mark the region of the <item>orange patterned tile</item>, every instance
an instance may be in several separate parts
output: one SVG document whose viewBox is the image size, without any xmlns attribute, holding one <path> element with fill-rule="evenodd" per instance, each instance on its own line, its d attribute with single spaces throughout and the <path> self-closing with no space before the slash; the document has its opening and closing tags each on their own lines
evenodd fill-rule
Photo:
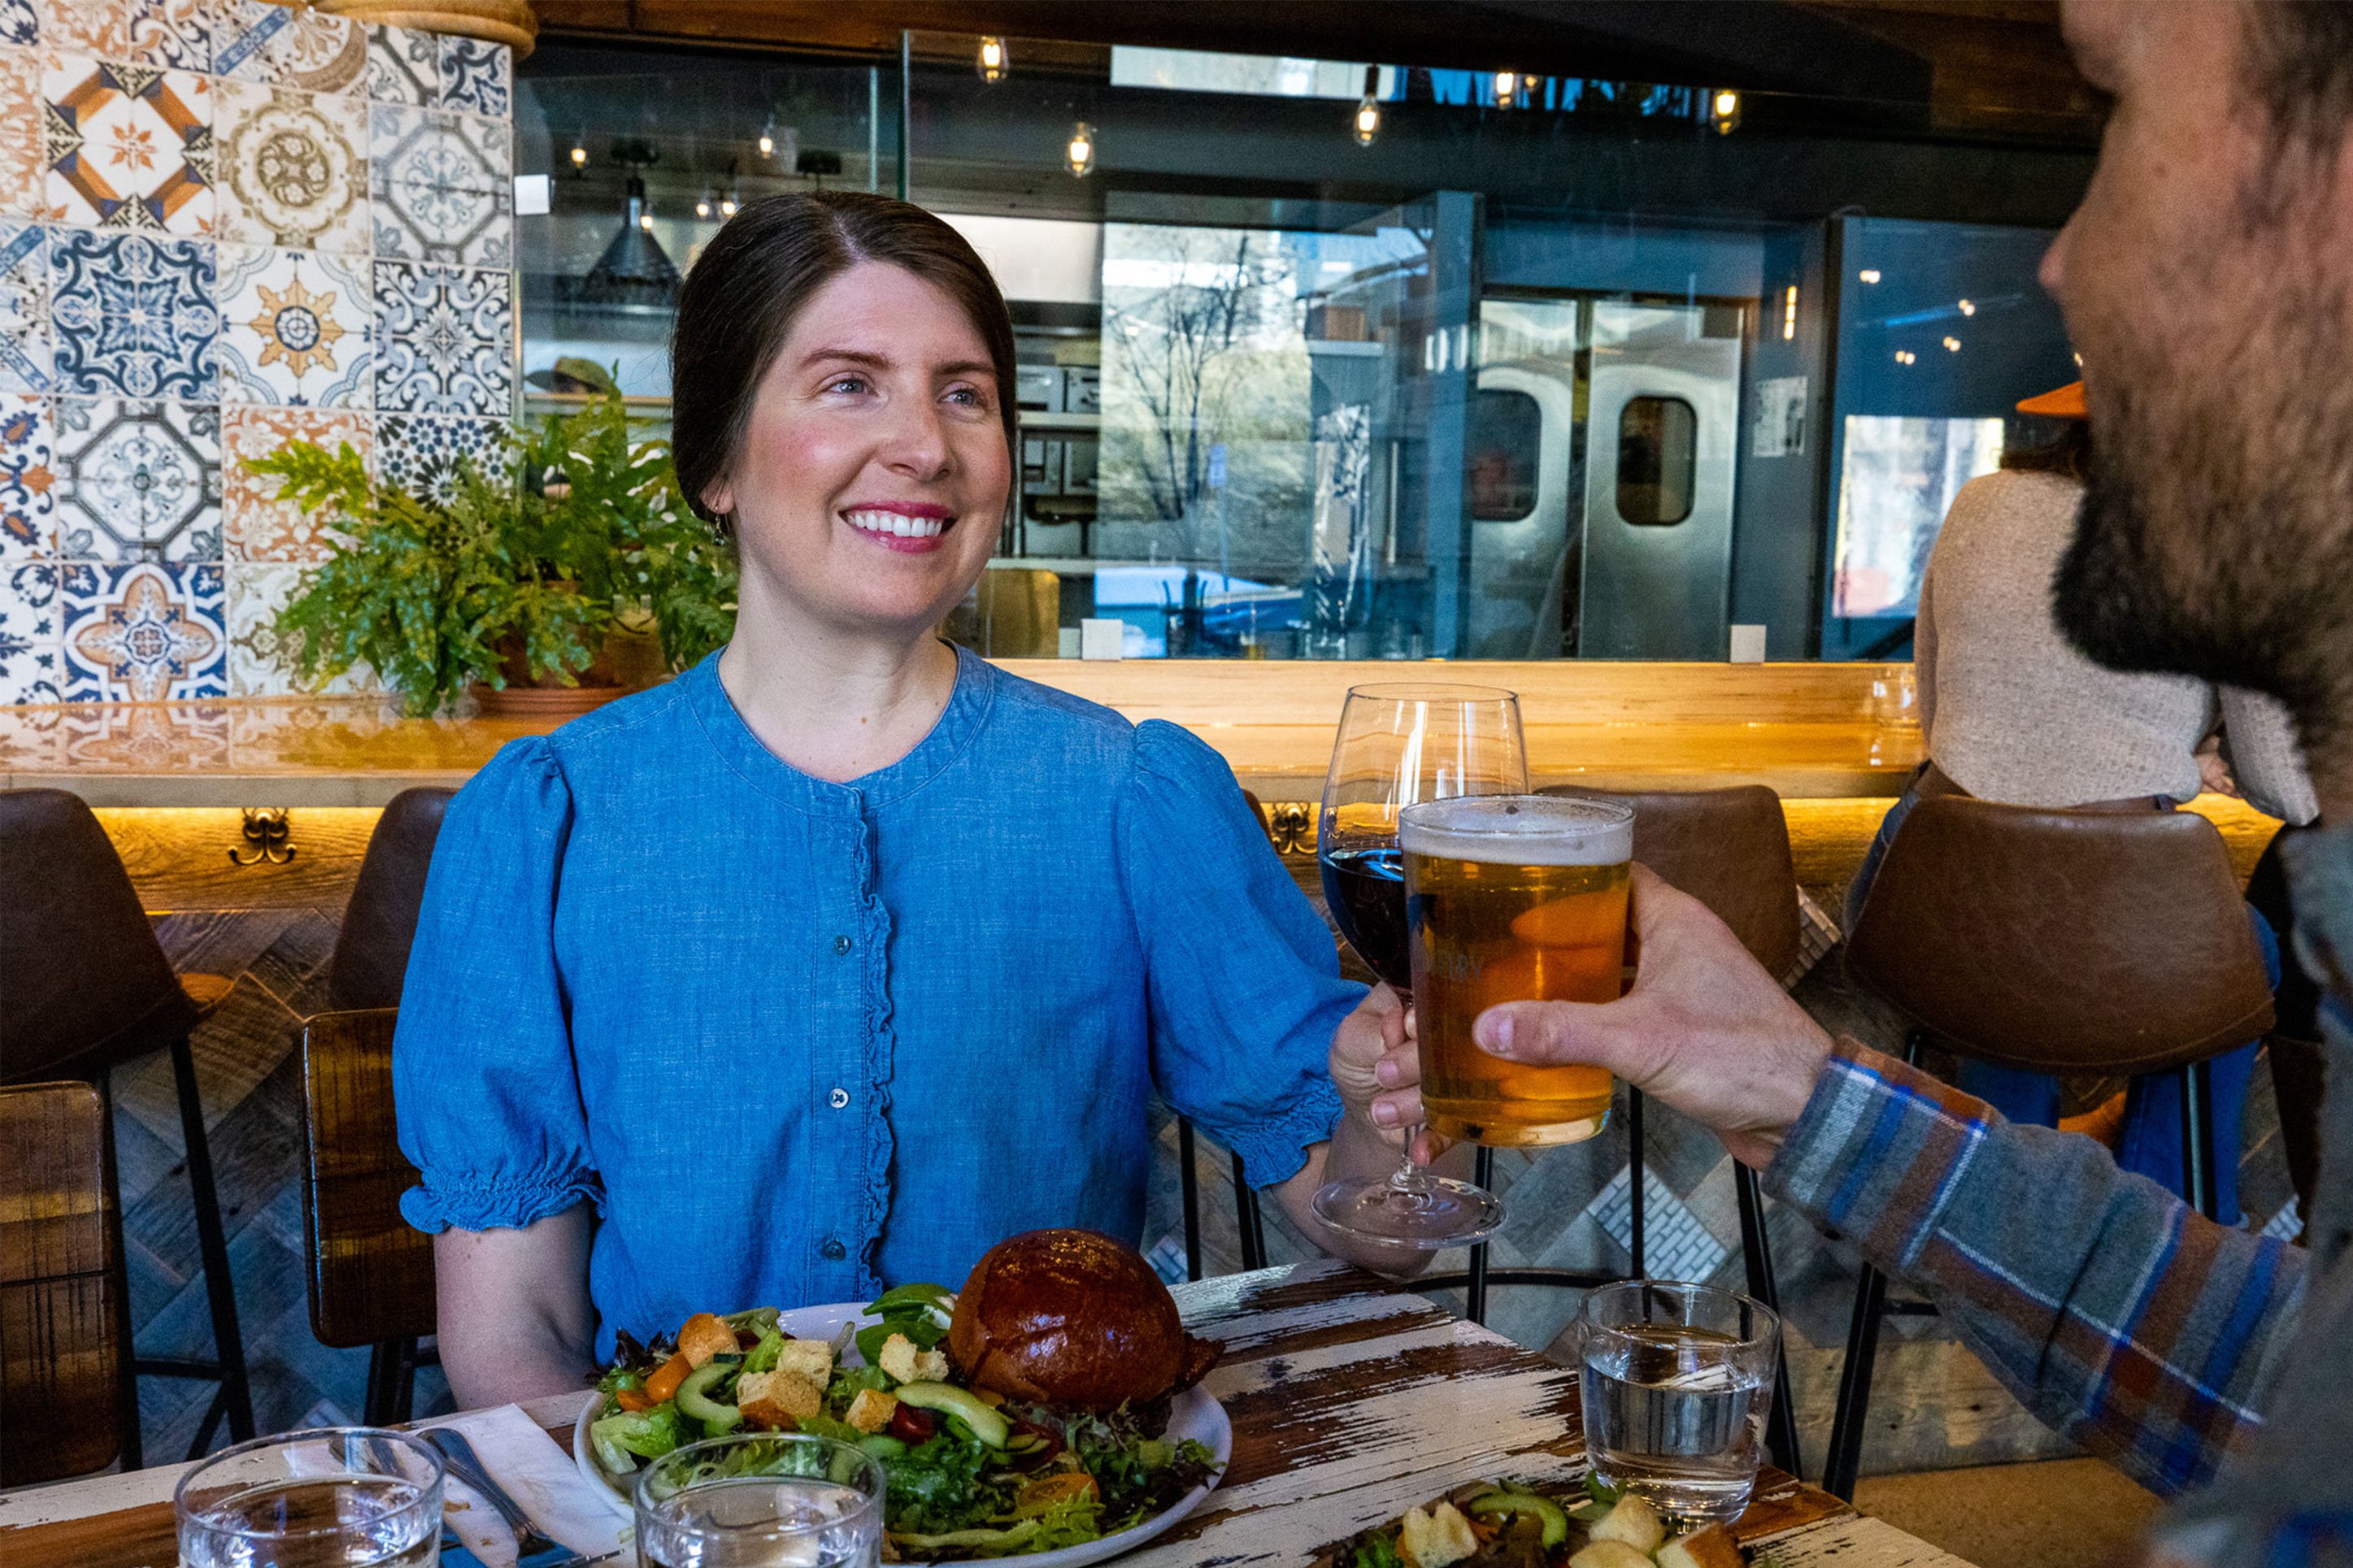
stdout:
<svg viewBox="0 0 2353 1568">
<path fill-rule="evenodd" d="M 280 480 L 247 472 L 243 459 L 272 454 L 291 439 L 308 440 L 332 450 L 346 441 L 364 456 L 373 454 L 372 422 L 364 414 L 290 406 L 229 405 L 223 410 L 223 500 L 227 554 L 238 562 L 318 562 L 331 552 L 332 537 L 317 518 L 275 498 Z"/>
<path fill-rule="evenodd" d="M 43 55 L 31 50 L 0 47 L 0 213 L 28 217 L 45 216 L 47 164 L 44 139 Z"/>
</svg>

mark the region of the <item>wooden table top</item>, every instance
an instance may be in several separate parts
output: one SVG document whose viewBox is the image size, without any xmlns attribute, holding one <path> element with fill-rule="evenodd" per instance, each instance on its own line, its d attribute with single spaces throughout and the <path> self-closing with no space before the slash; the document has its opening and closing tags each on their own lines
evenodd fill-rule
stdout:
<svg viewBox="0 0 2353 1568">
<path fill-rule="evenodd" d="M 1416 663 L 1008 660 L 1008 671 L 1113 707 L 1134 721 L 1159 718 L 1188 728 L 1224 755 L 1244 784 L 1269 803 L 1318 798 L 1342 702 L 1350 685 L 1376 682 L 1440 682 L 1505 688 L 1518 692 L 1536 784 L 1579 783 L 1628 790 L 1763 783 L 1789 799 L 1896 795 L 1923 753 L 1909 665 L 1719 665 L 1562 661 Z M 380 806 L 407 786 L 461 784 L 509 740 L 550 730 L 560 721 L 531 718 L 408 719 L 375 696 L 0 707 L 0 788 L 64 787 L 98 807 Z"/>
<path fill-rule="evenodd" d="M 1556 1365 L 1409 1292 L 1337 1262 L 1318 1262 L 1210 1279 L 1175 1290 L 1188 1328 L 1228 1347 L 1204 1385 L 1224 1405 L 1235 1428 L 1231 1466 L 1202 1508 L 1166 1535 L 1121 1561 L 1132 1568 L 1307 1564 L 1316 1550 L 1473 1479 L 1508 1476 L 1570 1482 L 1585 1471 L 1575 1370 Z M 0 1558 L 15 1568 L 167 1568 L 174 1560 L 170 1490 L 187 1466 L 166 1466 L 0 1496 Z M 1774 1568 L 1968 1568 L 1964 1562 L 1770 1469 L 1736 1533 Z M 562 1394 L 524 1407 L 555 1441 L 566 1442 L 586 1394 Z"/>
</svg>

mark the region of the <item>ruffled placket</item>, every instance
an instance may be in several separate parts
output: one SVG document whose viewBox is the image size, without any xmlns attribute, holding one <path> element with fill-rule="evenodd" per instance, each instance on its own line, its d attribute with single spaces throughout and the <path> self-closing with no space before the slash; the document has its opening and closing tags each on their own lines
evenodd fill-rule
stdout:
<svg viewBox="0 0 2353 1568">
<path fill-rule="evenodd" d="M 860 1185 L 860 1229 L 855 1244 L 860 1295 L 871 1300 L 885 1289 L 876 1261 L 892 1205 L 891 1166 L 895 1142 L 889 1118 L 895 1045 L 889 968 L 891 914 L 880 892 L 876 847 L 876 825 L 863 797 L 857 797 L 853 856 L 858 891 L 861 980 L 864 992 L 863 1073 L 865 1090 L 860 1131 L 863 1152 Z"/>
</svg>

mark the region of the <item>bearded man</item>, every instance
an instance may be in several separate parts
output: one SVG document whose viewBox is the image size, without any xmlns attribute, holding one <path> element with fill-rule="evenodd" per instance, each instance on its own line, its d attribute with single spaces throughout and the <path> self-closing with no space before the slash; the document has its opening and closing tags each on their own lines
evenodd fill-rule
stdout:
<svg viewBox="0 0 2353 1568">
<path fill-rule="evenodd" d="M 2083 1137 L 2005 1123 L 1985 1104 L 1813 1024 L 1704 908 L 1638 868 L 1639 978 L 1620 1002 L 1506 1004 L 1477 1021 L 1480 1046 L 1515 1062 L 1598 1064 L 1713 1129 L 1778 1198 L 1855 1239 L 1870 1260 L 1927 1297 L 2029 1405 L 2178 1501 L 2148 1545 L 2151 1563 L 2284 1565 L 2353 1562 L 2353 7 L 2319 0 L 2067 0 L 2064 29 L 2084 75 L 2113 101 L 2095 177 L 2042 268 L 2083 358 L 2097 466 L 2054 592 L 2059 624 L 2091 658 L 2121 669 L 2181 673 L 2274 693 L 2291 708 L 2322 807 L 2322 826 L 2287 849 L 2306 965 L 2329 987 L 2322 1179 L 2304 1250 L 2213 1225 Z M 1398 1123 L 1420 1120 L 1410 1087 L 1389 1096 Z M 1402 1053 L 1383 1081 L 1411 1083 Z"/>
</svg>

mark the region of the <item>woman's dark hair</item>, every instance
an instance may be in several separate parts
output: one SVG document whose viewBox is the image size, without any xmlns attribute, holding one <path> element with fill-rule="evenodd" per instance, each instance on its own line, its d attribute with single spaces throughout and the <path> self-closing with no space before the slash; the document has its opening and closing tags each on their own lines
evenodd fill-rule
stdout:
<svg viewBox="0 0 2353 1568">
<path fill-rule="evenodd" d="M 725 524 L 702 503 L 702 492 L 729 472 L 737 455 L 759 384 L 805 305 L 836 276 L 864 261 L 895 266 L 938 288 L 957 303 L 987 344 L 1008 448 L 1016 442 L 1015 349 L 1009 313 L 987 266 L 957 230 L 919 206 L 866 193 L 822 191 L 766 196 L 745 205 L 706 246 L 682 282 L 672 341 L 672 448 L 678 481 L 690 507 L 708 522 Z"/>
<path fill-rule="evenodd" d="M 2063 422 L 2056 437 L 2042 445 L 2004 450 L 2000 464 L 2004 470 L 2052 473 L 2082 482 L 2087 477 L 2091 447 L 2090 426 L 2086 420 L 2072 419 Z"/>
</svg>

